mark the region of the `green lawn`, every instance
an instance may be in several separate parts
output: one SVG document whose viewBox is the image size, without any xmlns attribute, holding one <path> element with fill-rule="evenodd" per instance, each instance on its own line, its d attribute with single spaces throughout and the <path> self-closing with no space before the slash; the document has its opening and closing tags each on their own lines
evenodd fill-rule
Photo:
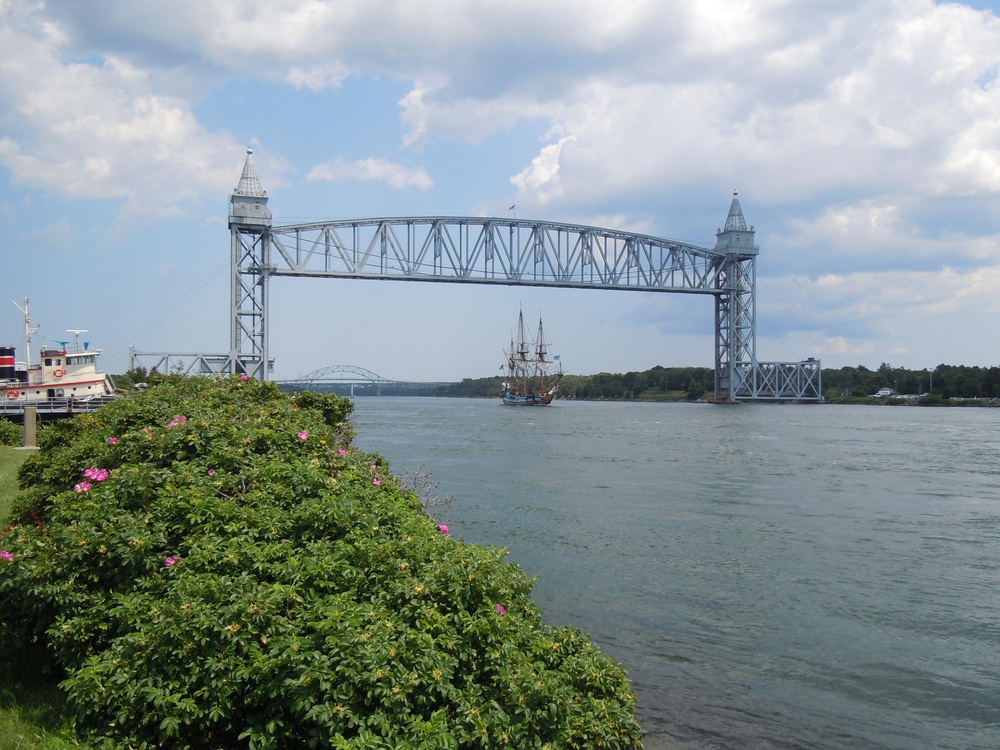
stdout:
<svg viewBox="0 0 1000 750">
<path fill-rule="evenodd" d="M 17 480 L 17 471 L 22 462 L 30 455 L 29 451 L 15 449 L 10 447 L 0 446 L 0 519 L 6 519 L 9 512 L 13 498 L 18 491 Z"/>
<path fill-rule="evenodd" d="M 18 675 L 0 682 L 0 750 L 57 750 L 80 746 L 71 739 L 73 731 L 69 728 L 61 694 L 55 686 L 35 683 Z M 6 521 L 14 498 L 18 492 L 17 469 L 31 452 L 0 445 L 0 522 Z M 8 655 L 0 653 L 0 673 L 11 674 L 13 670 L 8 665 Z"/>
</svg>

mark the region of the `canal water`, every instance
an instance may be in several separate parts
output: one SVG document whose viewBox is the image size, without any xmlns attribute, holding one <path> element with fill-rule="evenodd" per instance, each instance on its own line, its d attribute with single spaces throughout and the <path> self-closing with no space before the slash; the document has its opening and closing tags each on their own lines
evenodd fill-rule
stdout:
<svg viewBox="0 0 1000 750">
<path fill-rule="evenodd" d="M 858 406 L 652 404 L 557 401 L 552 407 L 517 409 L 488 399 L 356 398 L 356 445 L 387 457 L 395 474 L 422 469 L 453 504 L 431 508 L 457 538 L 509 548 L 509 560 L 539 579 L 533 595 L 551 624 L 577 626 L 626 667 L 635 687 L 648 750 L 747 748 L 893 748 L 898 750 L 1000 748 L 1000 409 Z"/>
</svg>

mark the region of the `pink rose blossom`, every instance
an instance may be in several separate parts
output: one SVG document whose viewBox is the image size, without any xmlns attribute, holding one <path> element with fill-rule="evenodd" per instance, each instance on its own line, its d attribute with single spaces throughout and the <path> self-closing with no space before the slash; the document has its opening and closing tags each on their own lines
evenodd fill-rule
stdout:
<svg viewBox="0 0 1000 750">
<path fill-rule="evenodd" d="M 301 430 L 298 434 L 299 439 L 305 442 L 308 438 L 308 431 L 306 430 Z"/>
<path fill-rule="evenodd" d="M 91 483 L 84 481 L 74 485 L 73 490 L 75 492 L 80 493 L 89 491 L 92 487 Z"/>
<path fill-rule="evenodd" d="M 437 528 L 442 534 L 448 534 L 449 532 L 449 528 L 447 525 L 443 524 L 439 524 Z"/>
<path fill-rule="evenodd" d="M 373 485 L 379 486 L 381 483 L 379 478 L 378 477 L 374 477 L 376 478 L 373 478 Z"/>
<path fill-rule="evenodd" d="M 109 437 L 107 441 L 109 445 L 117 445 L 119 441 L 119 437 Z"/>
<path fill-rule="evenodd" d="M 244 382 L 248 381 L 250 379 L 248 375 L 244 373 L 244 374 L 241 375 L 241 380 Z"/>
<path fill-rule="evenodd" d="M 165 560 L 165 567 L 169 567 L 173 565 L 179 561 L 179 556 L 168 556 Z"/>
<path fill-rule="evenodd" d="M 336 455 L 341 456 L 345 456 L 346 454 L 346 450 L 341 448 L 336 451 Z"/>
<path fill-rule="evenodd" d="M 207 470 L 207 474 L 208 476 L 212 476 L 214 475 L 216 470 L 213 468 L 211 468 Z"/>
<path fill-rule="evenodd" d="M 507 609 L 502 605 L 501 604 L 497 604 L 496 606 L 496 610 L 499 615 L 504 615 L 507 613 Z"/>
<path fill-rule="evenodd" d="M 101 468 L 89 468 L 84 471 L 84 478 L 99 482 L 104 482 L 109 476 L 109 470 Z"/>
<path fill-rule="evenodd" d="M 7 561 L 14 561 L 14 555 L 7 550 L 0 550 L 0 559 Z"/>
</svg>

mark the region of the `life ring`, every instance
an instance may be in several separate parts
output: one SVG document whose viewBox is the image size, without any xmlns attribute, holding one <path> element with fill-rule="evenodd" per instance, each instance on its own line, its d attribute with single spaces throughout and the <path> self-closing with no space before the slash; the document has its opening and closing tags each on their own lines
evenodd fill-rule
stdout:
<svg viewBox="0 0 1000 750">
<path fill-rule="evenodd" d="M 58 379 L 58 378 L 62 378 L 66 373 L 67 372 L 63 369 L 56 369 L 53 373 L 54 377 Z"/>
<path fill-rule="evenodd" d="M 16 390 L 7 390 L 7 399 L 12 400 L 17 399 L 21 394 Z"/>
</svg>

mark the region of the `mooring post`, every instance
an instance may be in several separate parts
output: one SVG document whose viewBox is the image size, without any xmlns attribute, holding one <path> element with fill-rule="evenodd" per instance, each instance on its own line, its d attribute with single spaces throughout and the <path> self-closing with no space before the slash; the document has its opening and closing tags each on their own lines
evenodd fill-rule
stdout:
<svg viewBox="0 0 1000 750">
<path fill-rule="evenodd" d="M 36 416 L 37 408 L 32 405 L 26 405 L 24 411 L 23 428 L 24 426 L 24 448 L 37 448 L 36 437 Z"/>
</svg>

